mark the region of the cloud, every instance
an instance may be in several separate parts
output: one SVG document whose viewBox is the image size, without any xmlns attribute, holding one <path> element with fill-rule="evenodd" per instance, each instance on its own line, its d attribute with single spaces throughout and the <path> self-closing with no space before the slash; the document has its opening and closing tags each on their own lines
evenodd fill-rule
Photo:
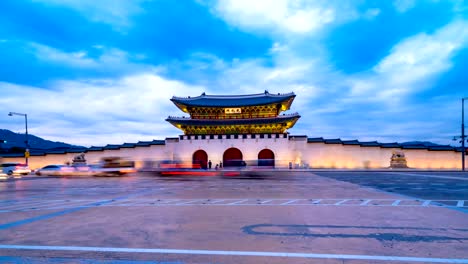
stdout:
<svg viewBox="0 0 468 264">
<path fill-rule="evenodd" d="M 379 15 L 381 12 L 382 11 L 378 8 L 371 8 L 367 10 L 366 10 L 363 15 L 364 18 L 368 19 L 372 19 Z"/>
<path fill-rule="evenodd" d="M 250 29 L 254 29 L 270 30 L 300 34 L 313 32 L 319 30 L 324 26 L 334 21 L 336 16 L 334 8 L 329 7 L 324 7 L 317 5 L 312 5 L 312 3 L 307 1 L 291 1 L 287 0 L 267 1 L 262 0 L 258 1 L 240 0 L 219 0 L 213 10 L 227 21 L 232 24 L 242 28 Z"/>
<path fill-rule="evenodd" d="M 98 63 L 94 60 L 88 57 L 86 51 L 79 51 L 68 53 L 58 49 L 37 43 L 30 43 L 29 46 L 31 47 L 34 54 L 38 59 L 55 63 L 68 65 L 70 66 L 82 68 L 88 68 L 97 67 Z"/>
<path fill-rule="evenodd" d="M 76 73 L 91 72 L 98 73 L 102 73 L 106 72 L 114 75 L 119 74 L 128 74 L 136 72 L 149 71 L 153 71 L 157 70 L 157 67 L 140 62 L 147 57 L 143 54 L 130 54 L 122 50 L 116 48 L 103 46 L 104 45 L 94 45 L 90 48 L 67 52 L 62 50 L 42 44 L 33 42 L 29 43 L 17 42 L 21 45 L 24 45 L 25 48 L 43 63 L 48 64 L 71 68 Z"/>
<path fill-rule="evenodd" d="M 139 13 L 144 12 L 140 5 L 147 0 L 121 0 L 117 1 L 111 0 L 101 0 L 97 1 L 93 0 L 32 0 L 32 1 L 41 3 L 47 5 L 59 6 L 75 10 L 92 21 L 99 22 L 112 25 L 115 30 L 122 30 L 131 26 L 131 17 Z"/>
<path fill-rule="evenodd" d="M 416 0 L 394 0 L 393 4 L 394 4 L 395 9 L 399 12 L 403 13 L 413 8 L 416 4 Z"/>
<path fill-rule="evenodd" d="M 163 78 L 154 73 L 148 72 L 123 77 L 115 80 L 107 79 L 79 80 L 73 81 L 67 80 L 55 81 L 48 87 L 40 87 L 24 86 L 0 82 L 0 89 L 5 94 L 0 99 L 0 112 L 14 111 L 28 113 L 31 133 L 43 137 L 74 144 L 95 145 L 114 143 L 132 142 L 148 139 L 163 139 L 167 136 L 179 134 L 179 130 L 163 120 L 169 115 L 182 115 L 169 99 L 174 95 L 180 95 L 201 94 L 205 89 L 204 87 L 188 85 L 184 83 Z M 5 118 L 5 123 L 2 119 L 2 127 L 16 131 L 17 125 L 14 120 Z"/>
<path fill-rule="evenodd" d="M 372 93 L 376 95 L 373 99 L 380 100 L 392 100 L 423 89 L 432 88 L 426 82 L 431 80 L 452 67 L 452 57 L 461 49 L 467 46 L 468 38 L 468 21 L 457 20 L 439 29 L 432 34 L 422 33 L 412 36 L 401 41 L 392 48 L 389 54 L 385 57 L 367 73 L 357 75 L 350 78 L 352 89 L 352 94 L 359 97 L 365 94 Z"/>
</svg>

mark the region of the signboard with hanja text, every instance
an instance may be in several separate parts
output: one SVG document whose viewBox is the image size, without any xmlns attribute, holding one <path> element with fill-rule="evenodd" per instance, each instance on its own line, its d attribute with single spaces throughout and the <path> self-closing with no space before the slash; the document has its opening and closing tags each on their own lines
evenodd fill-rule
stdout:
<svg viewBox="0 0 468 264">
<path fill-rule="evenodd" d="M 224 109 L 226 114 L 237 114 L 241 113 L 241 108 L 226 108 Z"/>
</svg>

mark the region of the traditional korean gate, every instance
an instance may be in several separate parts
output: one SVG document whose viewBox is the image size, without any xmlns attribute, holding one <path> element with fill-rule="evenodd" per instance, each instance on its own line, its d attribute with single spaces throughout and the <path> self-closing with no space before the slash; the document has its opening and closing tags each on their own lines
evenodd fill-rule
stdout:
<svg viewBox="0 0 468 264">
<path fill-rule="evenodd" d="M 245 162 L 243 161 L 243 157 L 242 153 L 239 149 L 235 148 L 230 148 L 226 150 L 223 155 L 223 161 L 224 167 L 236 167 L 245 166 Z"/>
<path fill-rule="evenodd" d="M 198 164 L 202 167 L 200 168 L 206 169 L 207 167 L 208 156 L 206 152 L 203 150 L 197 150 L 193 155 L 192 162 L 194 165 L 194 169 L 197 165 L 195 164 Z"/>
<path fill-rule="evenodd" d="M 274 153 L 269 149 L 264 149 L 260 151 L 258 155 L 258 166 L 265 166 L 274 167 L 275 165 L 275 160 Z"/>
</svg>

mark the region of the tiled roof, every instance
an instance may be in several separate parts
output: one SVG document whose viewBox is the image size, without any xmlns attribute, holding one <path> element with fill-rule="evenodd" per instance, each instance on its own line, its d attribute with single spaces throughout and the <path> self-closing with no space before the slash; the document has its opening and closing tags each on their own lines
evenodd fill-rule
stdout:
<svg viewBox="0 0 468 264">
<path fill-rule="evenodd" d="M 379 145 L 383 148 L 397 148 L 401 147 L 401 145 L 395 142 L 391 143 L 382 143 Z"/>
<path fill-rule="evenodd" d="M 381 144 L 376 141 L 371 141 L 369 142 L 360 142 L 360 145 L 364 147 L 367 147 L 380 146 L 380 145 Z"/>
<path fill-rule="evenodd" d="M 240 124 L 273 124 L 297 120 L 301 116 L 296 113 L 289 115 L 280 115 L 276 117 L 265 118 L 247 119 L 197 119 L 174 117 L 169 117 L 165 120 L 172 124 L 189 125 L 212 125 L 212 126 Z"/>
<path fill-rule="evenodd" d="M 113 144 L 109 144 L 105 146 L 104 145 L 103 149 L 108 150 L 116 150 L 120 149 L 120 147 L 122 146 Z"/>
<path fill-rule="evenodd" d="M 360 142 L 357 140 L 343 140 L 341 141 L 343 145 L 360 145 Z"/>
<path fill-rule="evenodd" d="M 244 106 L 265 105 L 269 104 L 280 103 L 293 98 L 296 96 L 294 93 L 282 94 L 271 94 L 266 91 L 260 94 L 238 95 L 206 95 L 204 92 L 202 95 L 194 97 L 174 97 L 170 99 L 175 103 L 188 106 L 209 107 L 237 107 Z"/>
<path fill-rule="evenodd" d="M 72 148 L 74 149 L 67 149 L 66 152 L 69 153 L 81 153 L 86 151 L 86 148 L 78 148 L 80 149 L 76 148 Z"/>
<path fill-rule="evenodd" d="M 317 137 L 315 138 L 308 138 L 307 141 L 309 143 L 318 143 L 333 144 L 354 145 L 358 145 L 362 147 L 373 147 L 390 148 L 413 149 L 426 149 L 432 151 L 452 151 L 461 152 L 461 148 L 453 147 L 449 145 L 425 144 L 426 143 L 416 144 L 401 144 L 396 142 L 390 143 L 382 143 L 375 141 L 361 142 L 357 140 L 351 140 L 331 139 L 325 139 L 322 137 Z"/>
<path fill-rule="evenodd" d="M 342 142 L 339 138 L 337 139 L 325 139 L 324 142 L 326 144 L 342 144 Z"/>
<path fill-rule="evenodd" d="M 136 143 L 125 143 L 119 146 L 122 148 L 134 148 L 136 145 Z"/>
<path fill-rule="evenodd" d="M 85 150 L 88 152 L 89 151 L 100 151 L 104 150 L 104 147 L 99 147 L 93 146 Z"/>
<path fill-rule="evenodd" d="M 323 143 L 324 141 L 325 140 L 321 137 L 317 138 L 308 138 L 307 142 L 310 143 Z"/>
</svg>

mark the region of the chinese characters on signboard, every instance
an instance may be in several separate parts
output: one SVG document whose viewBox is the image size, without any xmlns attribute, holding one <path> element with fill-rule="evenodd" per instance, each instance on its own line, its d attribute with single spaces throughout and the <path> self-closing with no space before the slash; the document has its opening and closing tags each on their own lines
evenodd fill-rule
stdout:
<svg viewBox="0 0 468 264">
<path fill-rule="evenodd" d="M 241 112 L 241 108 L 225 108 L 224 111 L 225 109 L 225 114 L 240 114 Z"/>
</svg>

